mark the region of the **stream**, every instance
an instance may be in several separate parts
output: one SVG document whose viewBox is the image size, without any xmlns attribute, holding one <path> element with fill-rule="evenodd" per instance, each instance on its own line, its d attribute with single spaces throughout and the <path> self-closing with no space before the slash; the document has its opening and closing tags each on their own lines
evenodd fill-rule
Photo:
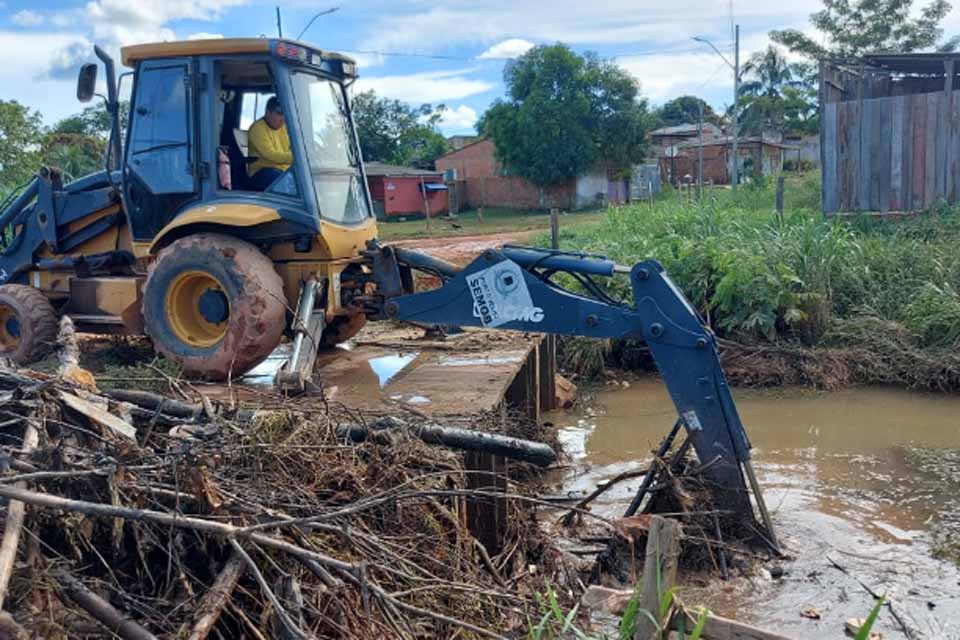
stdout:
<svg viewBox="0 0 960 640">
<path fill-rule="evenodd" d="M 960 396 L 922 393 L 886 388 L 858 388 L 831 393 L 797 389 L 734 390 L 738 408 L 752 444 L 756 470 L 788 559 L 782 562 L 784 577 L 774 580 L 765 569 L 756 576 L 683 589 L 685 602 L 705 605 L 716 613 L 798 638 L 843 638 L 846 619 L 865 618 L 875 603 L 863 584 L 888 596 L 908 631 L 885 608 L 874 628 L 886 638 L 960 638 L 960 569 L 938 551 L 949 538 L 960 549 Z M 605 387 L 586 393 L 587 400 L 573 412 L 554 412 L 545 417 L 560 429 L 561 440 L 574 465 L 563 480 L 563 490 L 579 496 L 592 490 L 598 482 L 643 465 L 674 422 L 675 410 L 660 379 L 648 377 L 630 381 L 629 388 Z M 602 495 L 591 507 L 594 512 L 608 517 L 620 517 L 640 482 L 626 481 Z M 800 614 L 812 610 L 821 617 L 813 619 Z"/>
</svg>

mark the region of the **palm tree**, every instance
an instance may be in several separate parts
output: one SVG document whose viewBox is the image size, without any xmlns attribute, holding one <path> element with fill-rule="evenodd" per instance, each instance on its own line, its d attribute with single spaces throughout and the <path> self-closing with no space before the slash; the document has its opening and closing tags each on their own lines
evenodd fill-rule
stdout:
<svg viewBox="0 0 960 640">
<path fill-rule="evenodd" d="M 800 89 L 804 86 L 804 74 L 798 65 L 789 63 L 780 48 L 770 45 L 765 50 L 754 53 L 743 67 L 744 82 L 739 85 L 743 104 L 741 119 L 741 129 L 749 135 L 757 135 L 770 128 L 783 129 L 787 118 L 787 110 L 796 111 L 795 101 Z"/>
</svg>

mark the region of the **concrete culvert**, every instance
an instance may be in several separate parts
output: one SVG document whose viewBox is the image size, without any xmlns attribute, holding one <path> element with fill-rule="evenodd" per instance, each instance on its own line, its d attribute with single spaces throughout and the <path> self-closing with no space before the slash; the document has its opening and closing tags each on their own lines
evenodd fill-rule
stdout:
<svg viewBox="0 0 960 640">
<path fill-rule="evenodd" d="M 223 380 L 241 375 L 263 361 L 279 344 L 285 323 L 285 302 L 282 281 L 269 258 L 251 244 L 226 235 L 205 233 L 179 239 L 161 251 L 150 269 L 145 287 L 143 308 L 146 330 L 158 351 L 181 366 L 188 376 L 213 380 Z"/>
</svg>

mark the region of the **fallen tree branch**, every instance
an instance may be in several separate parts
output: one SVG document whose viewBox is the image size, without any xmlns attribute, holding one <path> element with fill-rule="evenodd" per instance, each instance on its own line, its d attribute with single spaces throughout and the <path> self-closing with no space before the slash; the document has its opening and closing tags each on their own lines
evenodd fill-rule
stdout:
<svg viewBox="0 0 960 640">
<path fill-rule="evenodd" d="M 650 467 L 640 470 L 623 472 L 606 482 L 598 485 L 596 489 L 573 506 L 560 520 L 564 526 L 570 526 L 573 522 L 578 510 L 582 510 L 598 497 L 617 484 L 625 480 L 632 479 L 649 473 Z"/>
<path fill-rule="evenodd" d="M 305 558 L 353 576 L 359 575 L 359 566 L 293 544 L 275 537 L 259 533 L 248 528 L 241 528 L 227 524 L 193 517 L 70 499 L 14 487 L 0 486 L 0 495 L 9 498 L 42 507 L 77 512 L 100 517 L 121 518 L 137 521 L 148 521 L 181 528 L 193 529 L 225 536 L 230 539 L 241 538 L 248 539 L 261 545 L 279 550 L 298 558 Z M 464 621 L 408 604 L 391 596 L 377 584 L 370 582 L 366 585 L 378 597 L 388 601 L 396 608 L 466 629 L 482 636 L 502 640 L 504 636 Z M 281 521 L 270 525 L 277 526 L 290 523 Z M 457 492 L 434 492 L 444 494 Z"/>
<path fill-rule="evenodd" d="M 179 637 L 186 636 L 187 640 L 205 640 L 218 620 L 223 610 L 227 604 L 234 589 L 245 571 L 244 561 L 238 554 L 233 553 L 224 565 L 213 584 L 201 600 L 194 613 L 192 628 L 182 628 Z"/>
<path fill-rule="evenodd" d="M 25 505 L 23 501 L 10 500 L 7 507 L 7 515 L 4 527 L 3 537 L 0 543 L 0 608 L 2 608 L 6 593 L 13 571 L 25 514 Z M 36 448 L 39 442 L 39 435 L 33 419 L 27 419 L 24 430 L 23 443 L 23 449 L 26 454 Z M 20 481 L 15 484 L 14 488 L 25 490 L 27 485 L 25 481 Z"/>
<path fill-rule="evenodd" d="M 158 638 L 138 624 L 126 618 L 108 602 L 93 592 L 77 579 L 62 570 L 55 575 L 56 579 L 66 596 L 109 629 L 113 633 L 125 640 L 156 640 Z"/>
<path fill-rule="evenodd" d="M 883 599 L 885 603 L 885 607 L 889 610 L 892 616 L 900 626 L 905 635 L 911 639 L 915 637 L 914 631 L 907 625 L 894 608 L 892 601 L 883 594 L 879 593 L 858 577 L 850 573 L 848 569 L 834 560 L 830 556 L 826 556 L 827 560 L 837 569 L 860 584 L 874 599 L 878 600 Z"/>
</svg>

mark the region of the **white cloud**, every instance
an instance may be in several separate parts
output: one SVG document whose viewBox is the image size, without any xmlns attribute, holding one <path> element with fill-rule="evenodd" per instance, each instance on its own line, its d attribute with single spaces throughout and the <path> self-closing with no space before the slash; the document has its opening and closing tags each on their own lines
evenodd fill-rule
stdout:
<svg viewBox="0 0 960 640">
<path fill-rule="evenodd" d="M 465 105 L 461 105 L 453 109 L 448 108 L 444 111 L 438 124 L 445 131 L 451 131 L 472 130 L 478 119 L 477 112 L 473 109 Z"/>
<path fill-rule="evenodd" d="M 34 11 L 24 9 L 12 15 L 10 19 L 13 24 L 23 27 L 34 27 L 39 26 L 45 22 L 44 16 Z"/>
<path fill-rule="evenodd" d="M 461 69 L 463 70 L 434 71 L 402 75 L 371 77 L 360 77 L 356 83 L 357 91 L 372 89 L 382 96 L 414 104 L 443 102 L 450 100 L 459 100 L 469 96 L 486 92 L 496 87 L 494 83 L 466 77 L 473 69 Z"/>
<path fill-rule="evenodd" d="M 79 33 L 65 33 L 0 31 L 0 57 L 7 60 L 17 60 L 16 64 L 0 65 L 0 86 L 7 90 L 0 92 L 0 99 L 18 101 L 34 109 L 40 109 L 46 123 L 51 123 L 79 110 L 83 106 L 74 100 L 75 93 L 76 71 L 70 80 L 54 80 L 45 78 L 41 75 L 48 61 L 44 57 L 22 55 L 26 51 L 49 51 L 59 49 L 82 37 Z"/>
<path fill-rule="evenodd" d="M 492 59 L 515 58 L 521 56 L 535 46 L 533 42 L 520 38 L 510 38 L 492 46 L 479 55 L 478 58 L 483 59 Z"/>
<path fill-rule="evenodd" d="M 389 50 L 440 50 L 451 45 L 476 43 L 488 45 L 506 39 L 525 39 L 535 42 L 564 42 L 579 46 L 610 44 L 635 47 L 637 42 L 643 42 L 645 47 L 681 42 L 690 45 L 689 36 L 700 34 L 728 39 L 727 0 L 607 0 L 603 2 L 585 3 L 579 0 L 554 0 L 548 8 L 540 2 L 509 0 L 474 0 L 470 2 L 448 3 L 442 6 L 417 2 L 397 3 L 392 11 L 373 24 L 362 48 Z M 809 14 L 821 7 L 820 0 L 794 0 L 788 4 L 766 0 L 738 0 L 735 7 L 737 19 L 763 30 L 773 27 L 800 26 L 807 23 Z"/>
<path fill-rule="evenodd" d="M 43 75 L 50 78 L 60 78 L 74 75 L 79 65 L 92 59 L 92 43 L 96 43 L 103 47 L 116 58 L 119 54 L 120 47 L 137 43 L 167 41 L 176 39 L 176 35 L 168 24 L 177 20 L 215 21 L 228 9 L 243 4 L 248 0 L 141 0 L 134 2 L 127 0 L 90 0 L 81 9 L 60 11 L 51 15 L 50 21 L 58 26 L 69 24 L 84 31 L 84 37 L 54 52 Z"/>
<path fill-rule="evenodd" d="M 702 95 L 705 91 L 729 89 L 732 101 L 733 81 L 733 72 L 726 62 L 706 44 L 698 45 L 693 48 L 677 53 L 625 56 L 616 58 L 617 64 L 626 70 L 640 82 L 642 93 L 656 104 L 686 94 Z M 753 53 L 763 50 L 771 43 L 766 33 L 754 33 L 741 38 L 740 60 L 743 65 Z M 733 51 L 722 50 L 727 61 L 733 62 Z"/>
<path fill-rule="evenodd" d="M 202 32 L 197 32 L 199 33 L 194 33 L 187 36 L 187 40 L 198 40 L 217 39 L 221 39 L 224 37 L 223 34 L 216 33 Z"/>
</svg>

